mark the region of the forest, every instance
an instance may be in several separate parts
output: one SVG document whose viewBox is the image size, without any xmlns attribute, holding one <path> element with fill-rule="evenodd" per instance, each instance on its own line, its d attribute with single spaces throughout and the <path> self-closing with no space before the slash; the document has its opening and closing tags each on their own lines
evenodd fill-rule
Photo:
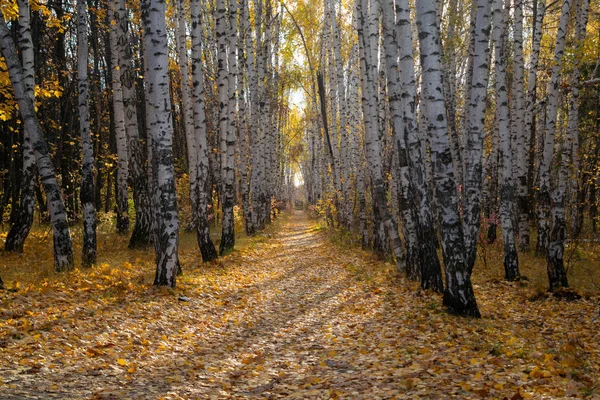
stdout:
<svg viewBox="0 0 600 400">
<path fill-rule="evenodd" d="M 600 393 L 600 93 L 600 1 L 589 0 L 0 0 L 0 313 L 0 391 L 10 398 L 507 398 L 593 398 Z"/>
</svg>

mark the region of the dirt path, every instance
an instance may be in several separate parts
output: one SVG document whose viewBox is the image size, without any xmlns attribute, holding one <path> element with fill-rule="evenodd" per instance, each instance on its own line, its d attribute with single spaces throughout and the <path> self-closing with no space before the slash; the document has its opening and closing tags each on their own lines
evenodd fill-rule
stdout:
<svg viewBox="0 0 600 400">
<path fill-rule="evenodd" d="M 41 398 L 168 399 L 275 398 L 342 398 L 365 399 L 390 398 L 510 398 L 580 396 L 598 384 L 598 352 L 586 342 L 594 332 L 581 330 L 581 321 L 592 319 L 595 309 L 592 303 L 569 308 L 562 303 L 533 303 L 525 313 L 521 304 L 500 303 L 508 287 L 493 283 L 475 287 L 479 294 L 483 291 L 492 295 L 480 298 L 484 319 L 472 320 L 450 317 L 439 308 L 439 296 L 421 292 L 399 281 L 389 266 L 378 262 L 366 252 L 342 249 L 330 243 L 302 213 L 295 212 L 273 236 L 255 239 L 246 248 L 213 265 L 191 268 L 197 261 L 195 249 L 183 250 L 182 260 L 187 272 L 179 282 L 178 294 L 149 290 L 143 276 L 127 275 L 131 265 L 124 265 L 118 286 L 84 290 L 41 292 L 18 295 L 11 301 L 22 309 L 40 307 L 49 295 L 55 301 L 45 310 L 58 318 L 30 322 L 34 327 L 27 334 L 0 347 L 0 399 Z M 564 319 L 557 328 L 547 323 L 549 313 Z M 177 301 L 178 295 L 185 295 L 190 301 Z M 559 361 L 572 366 L 567 371 Z"/>
</svg>

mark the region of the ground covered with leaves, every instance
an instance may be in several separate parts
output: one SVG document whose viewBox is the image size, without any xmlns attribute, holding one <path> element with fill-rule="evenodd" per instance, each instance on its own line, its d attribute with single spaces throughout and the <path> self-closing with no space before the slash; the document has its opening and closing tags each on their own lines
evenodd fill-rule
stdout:
<svg viewBox="0 0 600 400">
<path fill-rule="evenodd" d="M 152 251 L 126 251 L 124 241 L 107 235 L 101 241 L 101 251 L 115 250 L 93 269 L 58 275 L 51 272 L 51 256 L 31 245 L 23 256 L 3 255 L 1 273 L 9 290 L 0 291 L 0 397 L 4 399 L 56 398 L 65 399 L 97 399 L 346 398 L 359 399 L 396 398 L 494 398 L 503 399 L 583 397 L 600 397 L 600 321 L 593 318 L 598 314 L 598 295 L 592 291 L 575 302 L 535 293 L 531 283 L 507 283 L 490 275 L 475 273 L 475 288 L 483 318 L 478 320 L 448 316 L 440 306 L 440 295 L 421 291 L 398 276 L 391 265 L 379 261 L 367 252 L 336 245 L 306 216 L 298 211 L 278 222 L 270 232 L 246 240 L 235 253 L 212 264 L 201 264 L 191 236 L 182 240 L 181 258 L 184 272 L 175 291 L 152 288 Z M 38 262 L 49 268 L 31 267 Z M 28 266 L 38 272 L 27 274 Z"/>
</svg>

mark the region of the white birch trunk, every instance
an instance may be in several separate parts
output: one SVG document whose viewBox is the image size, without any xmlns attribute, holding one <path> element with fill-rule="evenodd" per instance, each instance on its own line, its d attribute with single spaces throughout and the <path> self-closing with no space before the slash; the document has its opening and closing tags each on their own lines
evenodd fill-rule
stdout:
<svg viewBox="0 0 600 400">
<path fill-rule="evenodd" d="M 534 0 L 536 9 L 532 43 L 532 51 L 529 63 L 528 72 L 528 84 L 525 107 L 524 128 L 517 137 L 517 175 L 516 179 L 517 185 L 518 213 L 519 246 L 522 251 L 529 251 L 530 247 L 530 240 L 529 217 L 530 211 L 528 170 L 531 148 L 531 138 L 535 125 L 535 116 L 533 112 L 536 100 L 537 75 L 538 63 L 541 45 L 542 31 L 542 27 L 545 11 L 545 0 Z"/>
<path fill-rule="evenodd" d="M 222 103 L 219 128 L 221 137 L 222 195 L 222 205 L 223 217 L 220 250 L 221 255 L 228 253 L 233 250 L 235 241 L 233 208 L 235 204 L 235 185 L 234 162 L 235 139 L 236 93 L 237 58 L 236 54 L 237 46 L 237 0 L 228 0 L 229 6 L 229 72 L 225 68 L 225 14 L 225 8 L 222 0 L 217 0 L 217 29 L 223 36 L 219 36 L 219 102 L 228 101 L 228 106 Z M 224 61 L 221 69 L 221 60 Z"/>
<path fill-rule="evenodd" d="M 363 92 L 363 113 L 365 125 L 365 144 L 367 165 L 371 180 L 373 199 L 373 210 L 374 214 L 383 226 L 387 237 L 390 242 L 396 261 L 398 270 L 404 272 L 406 268 L 406 257 L 402 248 L 396 227 L 393 222 L 386 202 L 385 189 L 382 173 L 381 144 L 379 137 L 379 128 L 377 112 L 378 94 L 378 82 L 377 58 L 379 18 L 379 0 L 357 0 L 357 10 L 361 74 L 361 84 Z"/>
<path fill-rule="evenodd" d="M 202 57 L 202 20 L 200 0 L 191 0 L 191 18 L 192 28 L 191 32 L 192 48 L 192 76 L 194 101 L 193 105 L 194 117 L 194 135 L 197 153 L 196 178 L 197 182 L 196 187 L 197 193 L 190 193 L 197 197 L 196 218 L 197 239 L 204 263 L 217 259 L 217 253 L 210 236 L 208 213 L 208 206 L 211 201 L 208 184 L 209 180 L 209 163 L 205 103 L 204 76 L 203 68 L 204 64 Z"/>
<path fill-rule="evenodd" d="M 118 0 L 115 17 L 117 36 L 117 44 L 119 55 L 119 71 L 123 100 L 126 133 L 128 144 L 127 154 L 129 158 L 129 177 L 133 190 L 133 198 L 135 209 L 135 224 L 129 242 L 129 248 L 143 248 L 149 245 L 151 241 L 151 215 L 147 173 L 144 167 L 145 159 L 139 132 L 137 109 L 137 95 L 135 85 L 136 75 L 132 57 L 129 29 L 129 18 L 126 6 L 125 0 Z"/>
<path fill-rule="evenodd" d="M 54 265 L 57 272 L 71 270 L 74 268 L 72 244 L 68 224 L 66 211 L 49 152 L 48 146 L 43 136 L 42 129 L 35 111 L 35 106 L 31 97 L 26 95 L 23 70 L 11 35 L 3 16 L 0 12 L 0 42 L 14 93 L 25 129 L 30 133 L 31 144 L 33 149 L 40 178 L 45 190 L 53 228 L 54 238 Z"/>
<path fill-rule="evenodd" d="M 485 118 L 490 51 L 489 45 L 491 22 L 491 0 L 478 0 L 475 25 L 475 43 L 473 59 L 473 71 L 472 82 L 467 83 L 467 88 L 470 92 L 469 119 L 464 157 L 466 168 L 464 179 L 463 212 L 463 221 L 465 240 L 465 248 L 467 256 L 467 264 L 472 271 L 476 257 L 481 216 L 482 161 Z"/>
<path fill-rule="evenodd" d="M 480 317 L 471 282 L 471 269 L 468 263 L 463 233 L 459 213 L 459 202 L 455 184 L 446 117 L 446 112 L 442 81 L 443 77 L 440 57 L 441 53 L 439 31 L 436 21 L 436 9 L 434 0 L 419 0 L 416 5 L 420 47 L 421 64 L 423 71 L 423 98 L 426 103 L 426 108 L 433 172 L 441 233 L 442 250 L 444 258 L 446 283 L 443 302 L 450 313 L 475 317 Z"/>
<path fill-rule="evenodd" d="M 550 290 L 555 290 L 561 287 L 568 287 L 568 280 L 564 265 L 564 253 L 566 237 L 566 223 L 565 200 L 569 178 L 573 179 L 570 173 L 573 145 L 578 139 L 579 110 L 578 105 L 579 97 L 580 61 L 576 61 L 571 78 L 572 91 L 569 103 L 568 122 L 565 141 L 562 145 L 562 153 L 561 164 L 558 176 L 558 181 L 552 195 L 551 213 L 552 217 L 552 226 L 547 254 L 547 268 Z M 576 54 L 581 54 L 586 33 L 589 5 L 589 0 L 581 0 L 577 6 L 575 33 L 576 49 Z"/>
<path fill-rule="evenodd" d="M 157 266 L 154 285 L 175 287 L 176 275 L 179 269 L 178 249 L 179 225 L 175 187 L 172 144 L 173 133 L 169 89 L 167 33 L 165 20 L 166 4 L 159 0 L 143 0 L 142 5 L 143 18 L 145 31 L 144 40 L 147 68 L 145 78 L 149 120 L 149 131 L 152 143 L 152 160 L 155 170 L 155 180 L 153 187 L 159 200 L 160 208 L 155 211 L 157 216 L 155 237 L 156 261 Z"/>
<path fill-rule="evenodd" d="M 188 60 L 186 27 L 185 14 L 183 0 L 177 0 L 176 44 L 181 80 L 183 122 L 186 140 L 190 189 L 190 200 L 192 213 L 191 227 L 195 230 L 197 223 L 196 219 L 198 206 L 197 201 L 197 186 L 198 162 L 197 158 L 198 152 L 195 135 L 193 103 L 190 84 L 189 64 Z"/>
<path fill-rule="evenodd" d="M 385 58 L 389 104 L 392 117 L 392 124 L 397 153 L 396 159 L 398 163 L 397 177 L 398 181 L 398 202 L 400 215 L 402 219 L 406 249 L 406 267 L 408 279 L 421 280 L 421 258 L 419 244 L 416 209 L 412 206 L 415 204 L 412 194 L 411 180 L 408 155 L 403 118 L 403 110 L 401 104 L 401 83 L 398 72 L 398 45 L 395 34 L 395 19 L 394 0 L 382 0 L 382 13 L 384 37 Z"/>
<path fill-rule="evenodd" d="M 22 146 L 23 160 L 21 175 L 21 190 L 19 202 L 19 207 L 6 238 L 5 251 L 13 251 L 21 253 L 26 239 L 30 231 L 33 222 L 35 201 L 34 192 L 36 172 L 36 160 L 32 148 L 30 132 L 24 129 Z M 35 103 L 34 92 L 35 83 L 34 50 L 31 33 L 30 13 L 29 0 L 18 0 L 19 17 L 18 36 L 18 44 L 22 60 L 23 74 L 23 81 L 25 94 Z"/>
<path fill-rule="evenodd" d="M 112 78 L 111 82 L 114 119 L 114 126 L 116 139 L 118 160 L 116 193 L 117 215 L 117 221 L 116 228 L 118 234 L 127 234 L 129 227 L 128 202 L 128 166 L 129 162 L 123 93 L 120 76 L 120 63 L 117 26 L 119 20 L 118 7 L 118 0 L 111 0 L 109 5 L 110 9 L 109 37 L 110 47 L 111 73 Z"/>
<path fill-rule="evenodd" d="M 436 236 L 428 190 L 421 141 L 416 114 L 416 94 L 415 71 L 413 53 L 413 39 L 410 15 L 410 10 L 408 0 L 396 0 L 396 36 L 399 48 L 399 64 L 401 92 L 400 94 L 401 100 L 403 124 L 403 130 L 402 134 L 407 146 L 408 156 L 410 160 L 410 169 L 414 200 L 417 210 L 418 234 L 420 246 L 421 284 L 424 289 L 429 289 L 439 292 L 443 291 L 441 268 L 436 249 Z"/>
<path fill-rule="evenodd" d="M 514 188 L 512 164 L 513 156 L 511 149 L 511 134 L 510 129 L 508 95 L 506 79 L 506 66 L 507 62 L 506 45 L 507 30 L 504 15 L 503 0 L 493 0 L 493 38 L 495 54 L 495 65 L 497 112 L 498 117 L 496 122 L 502 156 L 502 174 L 500 215 L 504 247 L 504 259 L 505 279 L 511 281 L 518 280 L 520 277 L 513 225 L 512 214 L 514 195 Z"/>
<path fill-rule="evenodd" d="M 546 109 L 546 120 L 543 147 L 543 151 L 538 173 L 539 179 L 538 206 L 538 238 L 536 248 L 536 254 L 540 255 L 545 254 L 548 249 L 550 228 L 549 214 L 551 202 L 550 195 L 550 172 L 553 156 L 557 123 L 559 96 L 559 89 L 561 81 L 561 65 L 566 42 L 567 28 L 569 20 L 569 14 L 574 0 L 564 0 L 558 27 L 551 80 L 549 84 L 548 93 L 548 101 Z"/>
<path fill-rule="evenodd" d="M 83 234 L 82 267 L 91 267 L 96 261 L 96 216 L 94 170 L 94 156 L 90 130 L 89 94 L 88 77 L 88 59 L 89 55 L 87 6 L 85 0 L 77 0 L 77 64 L 79 121 L 82 149 L 82 177 L 80 197 L 83 210 Z"/>
</svg>

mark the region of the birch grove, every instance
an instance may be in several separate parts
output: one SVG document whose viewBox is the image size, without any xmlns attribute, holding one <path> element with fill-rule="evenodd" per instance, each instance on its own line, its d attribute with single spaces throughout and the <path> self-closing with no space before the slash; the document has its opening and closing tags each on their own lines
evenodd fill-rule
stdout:
<svg viewBox="0 0 600 400">
<path fill-rule="evenodd" d="M 499 268 L 507 281 L 519 281 L 530 257 L 546 266 L 550 291 L 567 288 L 576 240 L 593 240 L 598 226 L 600 141 L 598 135 L 600 55 L 593 45 L 598 38 L 597 0 L 471 0 L 358 0 L 347 2 L 328 0 L 211 0 L 74 2 L 48 5 L 21 0 L 2 8 L 2 48 L 7 72 L 0 75 L 0 215 L 11 223 L 4 249 L 22 253 L 30 231 L 51 222 L 55 247 L 55 268 L 60 271 L 74 268 L 69 226 L 83 220 L 81 266 L 93 266 L 99 254 L 96 229 L 126 234 L 133 225 L 128 248 L 154 247 L 156 254 L 155 284 L 173 287 L 187 266 L 178 255 L 179 238 L 194 233 L 200 262 L 210 262 L 234 252 L 240 236 L 259 236 L 283 212 L 306 212 L 337 235 L 394 263 L 399 276 L 418 282 L 422 289 L 443 293 L 442 303 L 450 313 L 479 318 L 475 286 L 480 268 Z"/>
</svg>

